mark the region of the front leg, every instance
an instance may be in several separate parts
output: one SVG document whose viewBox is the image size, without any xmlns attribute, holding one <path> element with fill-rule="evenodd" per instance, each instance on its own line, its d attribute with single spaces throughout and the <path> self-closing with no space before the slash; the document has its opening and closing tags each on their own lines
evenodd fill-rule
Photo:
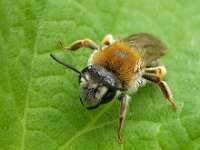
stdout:
<svg viewBox="0 0 200 150">
<path fill-rule="evenodd" d="M 62 43 L 63 42 L 59 42 L 59 46 L 63 49 L 66 50 L 70 50 L 74 51 L 82 47 L 84 47 L 88 48 L 92 50 L 98 50 L 99 48 L 99 47 L 96 43 L 89 39 L 85 39 L 81 40 L 78 40 L 74 42 L 68 47 L 64 47 Z"/>
<path fill-rule="evenodd" d="M 118 126 L 117 130 L 118 138 L 119 142 L 122 143 L 121 131 L 123 123 L 123 122 L 125 118 L 126 113 L 128 104 L 129 103 L 129 99 L 128 95 L 122 94 L 119 96 L 120 103 L 121 101 L 120 105 L 119 116 L 118 122 Z"/>
</svg>

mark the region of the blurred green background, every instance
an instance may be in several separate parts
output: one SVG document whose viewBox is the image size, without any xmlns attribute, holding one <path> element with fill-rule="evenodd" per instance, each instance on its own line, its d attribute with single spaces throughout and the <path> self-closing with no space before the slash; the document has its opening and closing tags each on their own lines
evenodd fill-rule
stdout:
<svg viewBox="0 0 200 150">
<path fill-rule="evenodd" d="M 116 1 L 94 0 L 19 0 L 0 0 L 0 65 L 1 69 L 0 78 L 0 149 L 5 150 L 22 150 L 91 149 L 153 149 L 157 150 L 200 149 L 200 100 L 199 96 L 200 82 L 200 15 L 200 0 L 161 0 L 157 1 L 151 0 L 120 0 Z M 66 46 L 75 40 L 85 38 L 90 38 L 100 45 L 102 38 L 109 32 L 119 39 L 132 33 L 145 32 L 154 34 L 160 37 L 168 46 L 168 54 L 161 59 L 161 64 L 166 65 L 168 69 L 168 73 L 165 78 L 172 90 L 177 107 L 175 112 L 154 84 L 148 84 L 136 93 L 132 94 L 132 98 L 124 125 L 123 132 L 123 144 L 118 144 L 116 132 L 119 103 L 116 99 L 106 105 L 104 105 L 93 111 L 89 111 L 82 107 L 79 98 L 78 79 L 76 74 L 53 61 L 49 55 L 50 51 L 62 59 L 80 70 L 84 68 L 92 51 L 85 49 L 71 53 L 64 52 L 57 47 L 57 42 L 62 40 Z"/>
</svg>

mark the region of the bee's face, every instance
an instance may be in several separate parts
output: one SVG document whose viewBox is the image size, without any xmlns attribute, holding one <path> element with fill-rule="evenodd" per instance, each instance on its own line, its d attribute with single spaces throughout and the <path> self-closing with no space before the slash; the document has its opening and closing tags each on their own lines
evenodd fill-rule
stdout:
<svg viewBox="0 0 200 150">
<path fill-rule="evenodd" d="M 120 81 L 112 74 L 105 69 L 99 66 L 87 66 L 81 73 L 81 75 L 79 80 L 80 84 L 80 96 L 82 104 L 88 109 L 93 109 L 97 108 L 100 104 L 106 103 L 113 99 L 116 94 L 117 91 L 118 90 L 112 87 L 119 87 L 120 85 Z"/>
</svg>

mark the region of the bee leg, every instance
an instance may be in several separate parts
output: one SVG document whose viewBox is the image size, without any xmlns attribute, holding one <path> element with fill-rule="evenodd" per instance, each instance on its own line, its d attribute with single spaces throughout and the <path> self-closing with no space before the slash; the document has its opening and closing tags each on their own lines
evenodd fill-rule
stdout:
<svg viewBox="0 0 200 150">
<path fill-rule="evenodd" d="M 99 48 L 99 47 L 96 43 L 89 39 L 85 39 L 81 40 L 78 40 L 72 43 L 69 47 L 64 47 L 62 43 L 63 42 L 60 42 L 58 43 L 60 48 L 61 48 L 68 51 L 69 50 L 74 51 L 82 47 L 86 47 L 92 50 L 98 50 Z"/>
<path fill-rule="evenodd" d="M 171 91 L 169 87 L 165 81 L 160 81 L 162 82 L 158 83 L 158 85 L 164 95 L 169 101 L 174 108 L 175 109 L 176 109 L 176 105 L 174 101 L 173 100 Z"/>
<path fill-rule="evenodd" d="M 120 103 L 121 101 L 120 106 L 119 114 L 118 125 L 117 131 L 119 143 L 122 143 L 121 131 L 123 123 L 125 117 L 128 104 L 129 100 L 128 101 L 128 96 L 124 94 L 121 94 L 119 97 Z"/>
<path fill-rule="evenodd" d="M 104 46 L 108 46 L 112 44 L 112 42 L 113 44 L 115 40 L 111 34 L 108 34 L 103 38 L 102 43 Z"/>
<path fill-rule="evenodd" d="M 160 66 L 156 67 L 146 68 L 145 71 L 142 76 L 144 78 L 155 83 L 157 83 L 158 86 L 167 100 L 169 101 L 174 108 L 176 108 L 176 105 L 174 101 L 173 100 L 171 91 L 169 87 L 165 81 L 162 81 L 162 77 L 166 74 L 166 68 L 163 66 Z"/>
<path fill-rule="evenodd" d="M 161 78 L 167 73 L 167 69 L 163 66 L 159 66 L 155 67 L 145 68 L 145 74 L 152 74 L 160 77 Z"/>
</svg>

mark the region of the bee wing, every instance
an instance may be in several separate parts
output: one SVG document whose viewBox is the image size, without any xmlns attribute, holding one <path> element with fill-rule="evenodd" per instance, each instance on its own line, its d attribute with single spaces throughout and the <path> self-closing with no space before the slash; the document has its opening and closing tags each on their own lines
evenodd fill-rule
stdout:
<svg viewBox="0 0 200 150">
<path fill-rule="evenodd" d="M 145 33 L 140 33 L 136 34 L 133 34 L 121 40 L 121 41 L 129 43 L 127 44 L 142 55 L 141 56 L 143 62 L 142 67 L 145 67 L 151 64 L 151 62 L 157 59 L 161 56 L 165 54 L 167 52 L 167 48 L 165 44 L 159 39 L 153 35 Z"/>
</svg>

